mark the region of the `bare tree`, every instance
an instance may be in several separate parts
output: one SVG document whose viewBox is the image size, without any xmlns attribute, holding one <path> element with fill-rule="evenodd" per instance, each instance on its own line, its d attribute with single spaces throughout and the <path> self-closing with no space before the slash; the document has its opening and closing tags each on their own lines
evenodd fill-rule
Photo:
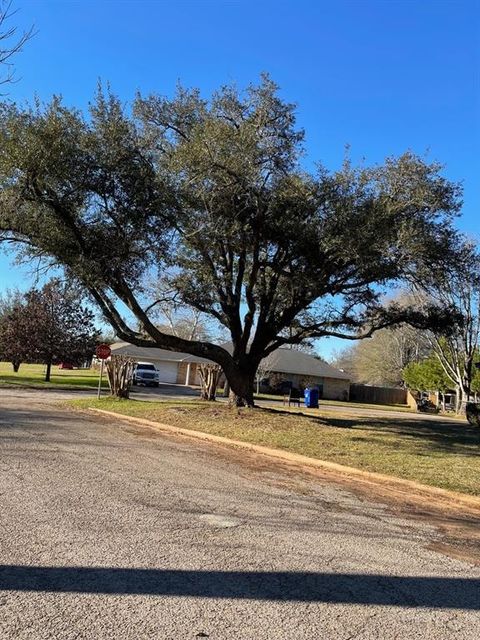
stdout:
<svg viewBox="0 0 480 640">
<path fill-rule="evenodd" d="M 211 323 L 206 315 L 200 311 L 181 302 L 177 293 L 170 283 L 167 276 L 156 280 L 146 285 L 150 296 L 153 300 L 148 309 L 149 318 L 153 320 L 158 329 L 162 332 L 188 341 L 210 341 L 214 339 Z"/>
<path fill-rule="evenodd" d="M 214 401 L 216 398 L 216 392 L 218 384 L 222 371 L 221 366 L 214 364 L 206 364 L 199 364 L 199 371 L 201 382 L 201 397 L 203 400 Z"/>
<path fill-rule="evenodd" d="M 407 325 L 402 325 L 393 329 L 383 329 L 374 334 L 371 338 L 348 347 L 334 357 L 333 365 L 352 376 L 352 380 L 359 383 L 383 386 L 403 386 L 402 370 L 412 362 L 416 362 L 428 356 L 430 348 L 425 337 L 424 333 Z"/>
<path fill-rule="evenodd" d="M 135 360 L 125 355 L 112 355 L 106 364 L 107 375 L 111 393 L 111 395 L 121 398 L 129 398 L 130 384 L 132 379 Z"/>
<path fill-rule="evenodd" d="M 271 367 L 269 364 L 269 359 L 268 357 L 261 361 L 257 369 L 256 376 L 256 391 L 258 395 L 260 392 L 260 387 L 262 379 L 268 378 L 271 372 Z"/>
<path fill-rule="evenodd" d="M 457 392 L 457 413 L 463 410 L 472 392 L 472 384 L 475 372 L 474 365 L 480 342 L 480 260 L 472 246 L 471 252 L 467 255 L 462 269 L 455 272 L 447 272 L 443 278 L 427 285 L 416 293 L 418 299 L 421 303 L 428 304 L 434 302 L 452 310 L 460 318 L 450 332 L 435 332 L 430 330 L 425 334 L 431 348 L 438 359 L 446 375 L 451 381 Z"/>
<path fill-rule="evenodd" d="M 14 81 L 14 69 L 12 60 L 15 55 L 21 51 L 26 42 L 32 38 L 35 32 L 33 26 L 25 31 L 19 32 L 17 26 L 10 26 L 10 19 L 18 12 L 12 8 L 12 1 L 0 1 L 0 65 L 3 71 L 0 75 L 0 84 L 10 83 Z"/>
<path fill-rule="evenodd" d="M 209 333 L 205 323 L 202 317 L 202 313 L 196 310 L 189 308 L 185 308 L 180 311 L 168 307 L 165 304 L 162 313 L 165 322 L 158 323 L 157 326 L 162 332 L 188 340 L 210 340 Z"/>
</svg>

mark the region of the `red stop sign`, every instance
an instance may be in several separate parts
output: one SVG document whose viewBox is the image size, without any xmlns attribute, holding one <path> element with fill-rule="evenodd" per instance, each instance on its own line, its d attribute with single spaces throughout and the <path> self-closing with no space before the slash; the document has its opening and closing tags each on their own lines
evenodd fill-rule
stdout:
<svg viewBox="0 0 480 640">
<path fill-rule="evenodd" d="M 109 345 L 105 344 L 100 345 L 96 347 L 96 353 L 95 351 L 97 358 L 98 358 L 103 360 L 109 358 L 111 354 L 111 349 Z"/>
</svg>

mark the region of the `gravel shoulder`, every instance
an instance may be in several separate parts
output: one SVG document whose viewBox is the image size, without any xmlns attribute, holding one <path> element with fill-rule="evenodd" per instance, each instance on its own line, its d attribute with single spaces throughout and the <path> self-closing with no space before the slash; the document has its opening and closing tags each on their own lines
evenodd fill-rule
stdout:
<svg viewBox="0 0 480 640">
<path fill-rule="evenodd" d="M 415 520 L 349 488 L 224 449 L 109 420 L 99 420 L 55 407 L 53 397 L 17 390 L 10 395 L 0 394 L 0 502 L 1 506 L 0 637 L 7 639 L 63 639 L 240 638 L 244 639 L 351 638 L 477 638 L 480 634 L 480 569 L 470 561 L 452 558 L 432 548 L 445 543 L 436 523 Z"/>
</svg>

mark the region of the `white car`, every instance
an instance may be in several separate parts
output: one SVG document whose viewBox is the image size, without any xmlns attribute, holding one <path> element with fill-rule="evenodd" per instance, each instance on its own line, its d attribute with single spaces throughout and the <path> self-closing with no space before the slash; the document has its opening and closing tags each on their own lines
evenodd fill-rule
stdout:
<svg viewBox="0 0 480 640">
<path fill-rule="evenodd" d="M 132 383 L 135 385 L 142 384 L 146 386 L 150 386 L 159 387 L 159 373 L 154 364 L 146 362 L 140 362 L 135 365 L 133 375 Z"/>
</svg>

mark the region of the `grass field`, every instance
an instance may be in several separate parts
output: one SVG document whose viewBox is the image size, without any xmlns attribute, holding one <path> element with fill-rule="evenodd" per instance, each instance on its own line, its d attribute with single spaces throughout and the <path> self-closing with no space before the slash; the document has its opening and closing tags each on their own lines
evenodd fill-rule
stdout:
<svg viewBox="0 0 480 640">
<path fill-rule="evenodd" d="M 148 402 L 105 399 L 97 401 L 86 399 L 71 402 L 78 408 L 94 407 L 166 423 L 172 425 L 286 450 L 323 460 L 327 460 L 362 469 L 417 481 L 426 484 L 469 494 L 480 495 L 480 429 L 461 423 L 424 420 L 418 416 L 397 420 L 388 416 L 380 418 L 360 418 L 341 414 L 305 415 L 273 409 L 232 409 L 225 405 L 192 401 Z"/>
<path fill-rule="evenodd" d="M 14 384 L 26 386 L 46 388 L 50 387 L 55 388 L 87 388 L 89 389 L 98 387 L 99 372 L 92 369 L 85 369 L 63 370 L 58 368 L 58 366 L 52 366 L 51 373 L 51 382 L 47 384 L 44 380 L 45 376 L 45 365 L 27 364 L 22 364 L 18 373 L 13 372 L 12 363 L 0 362 L 0 384 Z M 108 384 L 104 376 L 102 387 L 108 387 Z"/>
</svg>

